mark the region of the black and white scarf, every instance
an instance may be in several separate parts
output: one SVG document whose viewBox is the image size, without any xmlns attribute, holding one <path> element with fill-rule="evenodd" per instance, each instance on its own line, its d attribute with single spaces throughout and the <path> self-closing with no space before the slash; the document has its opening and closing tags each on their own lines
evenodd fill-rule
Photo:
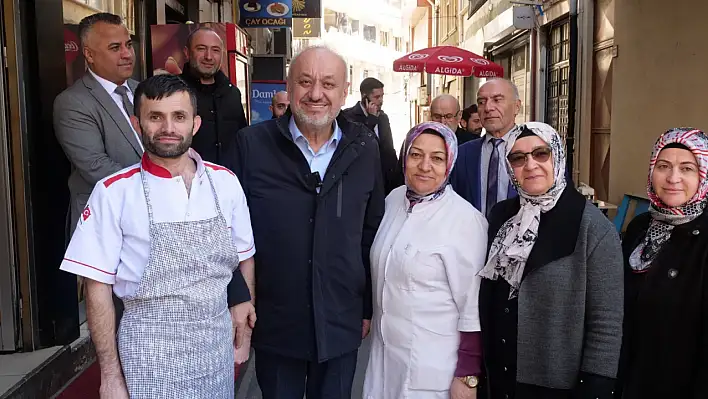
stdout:
<svg viewBox="0 0 708 399">
<path fill-rule="evenodd" d="M 512 130 L 506 144 L 506 156 L 510 153 L 515 142 L 526 127 L 532 132 L 548 144 L 552 151 L 552 157 L 554 176 L 554 183 L 546 193 L 535 196 L 530 195 L 523 190 L 520 184 L 516 179 L 510 164 L 506 161 L 507 171 L 520 197 L 520 210 L 516 215 L 504 223 L 496 235 L 492 243 L 487 263 L 479 275 L 488 279 L 495 280 L 499 277 L 503 278 L 511 287 L 509 299 L 513 299 L 517 296 L 526 263 L 537 239 L 541 213 L 549 212 L 555 205 L 566 187 L 565 172 L 566 156 L 560 136 L 552 127 L 544 123 L 536 122 L 530 122 L 524 125 L 518 126 Z"/>
</svg>

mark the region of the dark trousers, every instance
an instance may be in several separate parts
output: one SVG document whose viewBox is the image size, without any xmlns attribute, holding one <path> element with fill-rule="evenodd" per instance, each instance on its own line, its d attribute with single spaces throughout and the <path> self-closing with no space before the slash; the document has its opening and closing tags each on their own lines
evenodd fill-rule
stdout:
<svg viewBox="0 0 708 399">
<path fill-rule="evenodd" d="M 350 399 L 357 360 L 357 350 L 336 358 L 320 363 L 280 356 L 267 352 L 256 350 L 255 357 L 256 375 L 263 399 L 302 399 L 306 395 L 306 399 Z"/>
</svg>

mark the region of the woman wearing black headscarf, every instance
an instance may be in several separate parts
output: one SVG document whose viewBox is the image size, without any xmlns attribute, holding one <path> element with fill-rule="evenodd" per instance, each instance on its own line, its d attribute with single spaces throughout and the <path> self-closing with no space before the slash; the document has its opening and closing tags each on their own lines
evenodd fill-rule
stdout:
<svg viewBox="0 0 708 399">
<path fill-rule="evenodd" d="M 617 398 L 630 399 L 708 399 L 708 215 L 704 212 L 708 201 L 708 138 L 700 129 L 680 128 L 667 131 L 657 140 L 651 157 L 647 192 L 651 203 L 649 212 L 636 216 L 628 226 L 623 242 L 625 266 L 626 300 L 625 329 Z"/>
</svg>

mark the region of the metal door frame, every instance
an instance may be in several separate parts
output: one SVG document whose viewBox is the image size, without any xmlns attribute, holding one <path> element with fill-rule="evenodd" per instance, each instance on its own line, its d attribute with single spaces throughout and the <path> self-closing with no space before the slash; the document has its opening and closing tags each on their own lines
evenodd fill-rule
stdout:
<svg viewBox="0 0 708 399">
<path fill-rule="evenodd" d="M 29 211 L 28 194 L 27 190 L 29 173 L 28 168 L 27 138 L 24 133 L 27 127 L 26 112 L 23 105 L 25 101 L 24 80 L 22 42 L 22 35 L 20 31 L 20 9 L 18 0 L 0 0 L 3 8 L 2 19 L 4 30 L 3 42 L 5 46 L 4 63 L 7 86 L 5 90 L 7 94 L 5 108 L 7 119 L 7 133 L 5 147 L 8 151 L 5 165 L 9 165 L 9 187 L 11 194 L 9 207 L 12 220 L 11 229 L 11 236 L 14 240 L 13 247 L 14 252 L 13 261 L 15 291 L 14 304 L 15 323 L 14 328 L 16 350 L 32 350 L 38 341 L 35 329 L 37 310 L 33 309 L 34 277 L 30 270 L 31 258 L 30 248 Z"/>
<path fill-rule="evenodd" d="M 9 60 L 16 57 L 8 57 L 8 52 L 15 51 L 16 42 L 8 43 L 5 39 L 13 35 L 15 27 L 13 15 L 16 8 L 16 0 L 4 0 L 0 5 L 0 18 L 3 22 L 3 28 L 0 32 L 0 46 L 3 50 L 2 61 L 0 68 L 0 352 L 9 352 L 18 350 L 22 345 L 19 341 L 20 331 L 20 311 L 18 277 L 14 222 L 11 171 L 13 165 L 10 146 L 10 137 L 12 133 L 13 113 L 11 108 L 18 109 L 19 103 L 13 103 L 19 99 L 10 95 L 11 89 L 10 77 L 16 69 Z"/>
</svg>

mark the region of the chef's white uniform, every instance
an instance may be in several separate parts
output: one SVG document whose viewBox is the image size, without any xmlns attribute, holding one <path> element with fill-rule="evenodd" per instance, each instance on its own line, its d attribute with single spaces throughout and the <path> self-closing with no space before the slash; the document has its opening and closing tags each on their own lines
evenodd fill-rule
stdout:
<svg viewBox="0 0 708 399">
<path fill-rule="evenodd" d="M 479 331 L 478 296 L 481 279 L 476 274 L 483 268 L 487 249 L 487 222 L 483 215 L 448 186 L 443 195 L 434 200 L 416 204 L 409 214 L 406 187 L 402 186 L 392 191 L 386 200 L 386 210 L 371 252 L 371 261 L 374 302 L 374 315 L 371 327 L 372 347 L 365 380 L 364 399 L 426 399 L 449 398 L 449 388 L 454 376 L 461 331 L 470 332 Z"/>
</svg>

